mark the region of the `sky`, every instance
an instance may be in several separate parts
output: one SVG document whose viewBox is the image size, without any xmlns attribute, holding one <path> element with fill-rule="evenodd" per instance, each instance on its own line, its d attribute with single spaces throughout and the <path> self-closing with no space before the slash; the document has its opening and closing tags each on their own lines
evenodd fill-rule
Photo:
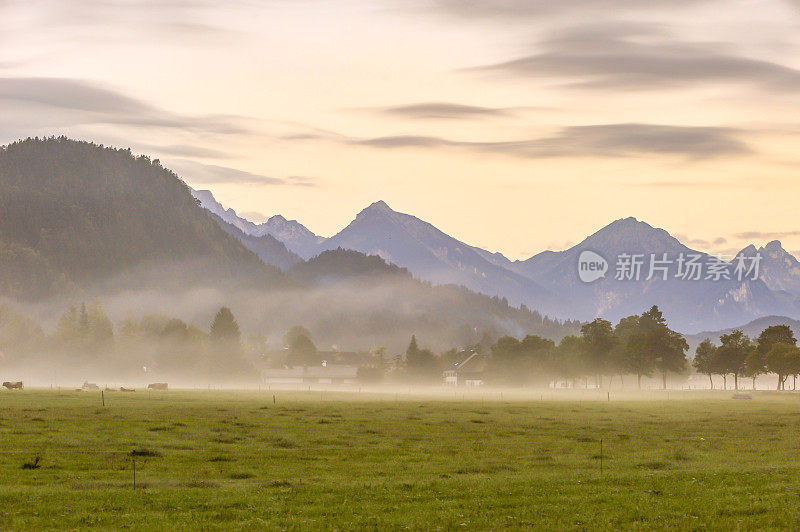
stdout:
<svg viewBox="0 0 800 532">
<path fill-rule="evenodd" d="M 631 216 L 663 228 L 694 249 L 724 254 L 779 238 L 790 251 L 800 250 L 797 198 L 800 185 L 800 0 L 557 0 L 228 0 L 108 1 L 0 0 L 0 144 L 31 136 L 62 135 L 122 147 L 157 158 L 195 188 L 210 189 L 220 202 L 257 222 L 277 213 L 300 221 L 317 234 L 331 237 L 372 201 L 385 200 L 393 209 L 420 217 L 462 241 L 519 259 L 546 249 L 563 250 L 616 219 Z"/>
</svg>

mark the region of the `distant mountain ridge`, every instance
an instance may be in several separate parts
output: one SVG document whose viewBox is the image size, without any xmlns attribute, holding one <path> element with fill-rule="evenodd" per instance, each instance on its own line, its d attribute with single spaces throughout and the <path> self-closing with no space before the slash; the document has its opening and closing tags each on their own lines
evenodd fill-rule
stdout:
<svg viewBox="0 0 800 532">
<path fill-rule="evenodd" d="M 199 201 L 201 206 L 218 216 L 227 223 L 232 225 L 248 235 L 259 237 L 265 235 L 270 235 L 283 243 L 291 251 L 306 260 L 319 253 L 319 245 L 326 239 L 316 235 L 301 224 L 294 220 L 288 220 L 279 214 L 271 217 L 264 223 L 258 224 L 241 217 L 231 208 L 226 208 L 216 200 L 210 190 L 192 190 L 193 196 Z"/>
<path fill-rule="evenodd" d="M 260 236 L 255 236 L 242 231 L 239 227 L 227 222 L 216 214 L 209 212 L 210 215 L 227 233 L 236 238 L 246 247 L 257 255 L 264 263 L 273 265 L 285 271 L 289 270 L 294 264 L 304 261 L 300 256 L 288 250 L 284 243 L 269 234 L 264 234 Z"/>
<path fill-rule="evenodd" d="M 752 245 L 745 248 L 736 255 L 740 256 L 753 257 L 757 254 L 761 257 L 759 268 L 760 277 L 771 290 L 782 291 L 794 294 L 800 294 L 800 261 L 784 249 L 780 241 L 774 240 L 759 249 Z"/>
<path fill-rule="evenodd" d="M 631 217 L 617 220 L 595 232 L 577 245 L 563 251 L 543 251 L 526 260 L 512 262 L 501 254 L 487 251 L 454 239 L 429 223 L 410 215 L 394 211 L 382 200 L 363 209 L 350 224 L 329 239 L 317 237 L 317 243 L 306 240 L 304 259 L 326 250 L 341 248 L 379 256 L 410 271 L 416 277 L 437 284 L 458 284 L 488 295 L 505 298 L 514 305 L 523 305 L 551 316 L 587 320 L 600 317 L 615 321 L 622 317 L 641 312 L 653 305 L 659 305 L 673 326 L 682 331 L 722 328 L 768 315 L 800 316 L 800 263 L 775 240 L 760 249 L 750 246 L 738 254 L 744 257 L 762 256 L 758 279 L 734 277 L 734 264 L 721 264 L 718 258 L 689 248 L 667 232 Z M 664 281 L 657 277 L 648 279 L 648 262 L 642 263 L 639 280 L 616 279 L 616 259 L 626 255 L 638 255 L 646 261 L 666 255 L 670 262 Z M 584 251 L 594 251 L 609 261 L 606 277 L 590 283 L 583 283 L 577 274 L 578 259 Z M 682 277 L 677 259 L 694 255 L 703 272 L 701 278 Z M 720 267 L 728 272 L 728 278 L 706 278 L 704 274 Z M 293 239 L 287 237 L 284 241 L 291 250 Z"/>
<path fill-rule="evenodd" d="M 419 278 L 437 284 L 457 284 L 488 295 L 506 298 L 515 305 L 525 304 L 530 307 L 555 311 L 562 317 L 565 313 L 556 297 L 533 280 L 505 269 L 488 261 L 472 247 L 449 236 L 432 225 L 413 216 L 393 211 L 384 201 L 377 201 L 361 211 L 349 225 L 321 245 L 322 250 L 341 248 L 354 250 L 370 255 L 378 255 L 387 261 L 408 269 Z"/>
<path fill-rule="evenodd" d="M 720 264 L 731 278 L 709 279 L 709 272 L 721 262 L 717 258 L 688 248 L 667 232 L 632 218 L 623 218 L 601 229 L 570 249 L 559 252 L 544 252 L 511 267 L 517 271 L 533 278 L 562 296 L 579 303 L 584 312 L 575 316 L 584 320 L 599 316 L 615 321 L 622 317 L 640 312 L 652 304 L 658 305 L 673 326 L 684 331 L 698 330 L 707 325 L 717 326 L 743 322 L 765 314 L 796 314 L 798 310 L 795 302 L 770 290 L 763 280 L 737 279 L 732 273 L 730 265 Z M 577 274 L 578 261 L 581 253 L 588 250 L 598 253 L 609 262 L 609 270 L 605 277 L 590 283 L 581 282 Z M 639 256 L 642 263 L 636 279 L 626 279 L 618 274 L 619 259 L 626 256 Z M 696 257 L 700 279 L 689 274 L 688 267 L 681 269 L 680 258 Z M 651 277 L 650 262 L 667 268 L 665 273 L 655 268 Z"/>
</svg>

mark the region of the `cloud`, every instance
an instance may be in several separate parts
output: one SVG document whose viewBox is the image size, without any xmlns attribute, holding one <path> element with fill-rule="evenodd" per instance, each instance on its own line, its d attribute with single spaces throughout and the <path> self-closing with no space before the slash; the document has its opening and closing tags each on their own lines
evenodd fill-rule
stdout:
<svg viewBox="0 0 800 532">
<path fill-rule="evenodd" d="M 181 40 L 194 46 L 208 45 L 223 39 L 229 40 L 237 34 L 219 23 L 224 17 L 218 17 L 219 3 L 197 0 L 169 0 L 156 2 L 145 0 L 84 0 L 67 3 L 44 0 L 31 0 L 19 1 L 7 0 L 0 3 L 0 12 L 5 11 L 7 20 L 12 20 L 15 10 L 26 15 L 26 23 L 47 31 L 49 36 L 74 42 L 76 34 L 81 39 L 91 41 L 102 41 L 112 34 L 115 39 L 141 40 L 142 36 L 171 41 Z M 227 0 L 224 9 L 229 10 L 247 6 L 248 2 Z M 20 33 L 26 31 L 26 27 L 20 27 L 15 30 Z"/>
<path fill-rule="evenodd" d="M 674 234 L 675 238 L 685 245 L 694 248 L 698 248 L 707 249 L 727 244 L 727 239 L 723 237 L 717 237 L 711 240 L 696 238 L 690 238 L 689 236 L 681 234 Z"/>
<path fill-rule="evenodd" d="M 66 109 L 104 113 L 127 114 L 148 114 L 156 112 L 155 108 L 138 100 L 125 96 L 120 93 L 78 80 L 58 78 L 0 78 L 0 99 L 29 102 Z"/>
<path fill-rule="evenodd" d="M 465 18 L 482 19 L 500 19 L 507 21 L 538 19 L 558 14 L 566 14 L 574 17 L 577 13 L 594 12 L 603 13 L 628 11 L 639 11 L 664 7 L 669 8 L 697 4 L 702 0 L 649 0 L 645 2 L 632 2 L 626 0 L 462 0 L 429 0 L 416 3 L 415 8 L 429 12 L 434 11 Z"/>
<path fill-rule="evenodd" d="M 316 178 L 305 176 L 288 176 L 286 179 L 287 184 L 294 186 L 301 187 L 317 187 L 317 182 Z"/>
<path fill-rule="evenodd" d="M 215 115 L 207 116 L 186 116 L 173 113 L 101 85 L 82 80 L 62 78 L 26 77 L 0 77 L 0 110 L 10 113 L 21 104 L 29 106 L 24 113 L 31 123 L 39 123 L 43 126 L 54 126 L 85 124 L 113 124 L 140 127 L 153 127 L 184 130 L 196 133 L 223 134 L 244 134 L 251 130 L 244 124 L 248 121 L 240 117 Z"/>
<path fill-rule="evenodd" d="M 229 159 L 234 156 L 230 153 L 219 150 L 204 147 L 197 145 L 176 144 L 168 145 L 150 145 L 139 145 L 138 147 L 147 152 L 170 156 L 222 159 Z"/>
<path fill-rule="evenodd" d="M 506 116 L 510 114 L 510 109 L 484 107 L 445 102 L 428 102 L 382 108 L 380 111 L 387 114 L 414 119 L 458 119 L 481 118 L 496 116 Z"/>
<path fill-rule="evenodd" d="M 756 239 L 761 240 L 772 240 L 795 236 L 800 236 L 800 231 L 796 230 L 791 231 L 775 232 L 766 232 L 754 231 L 738 233 L 734 235 L 736 239 L 748 240 L 752 240 Z"/>
<path fill-rule="evenodd" d="M 282 185 L 286 182 L 279 178 L 271 177 L 253 173 L 229 167 L 199 163 L 191 160 L 180 159 L 170 161 L 169 167 L 175 170 L 178 175 L 184 179 L 193 183 L 208 184 L 220 184 L 265 185 Z"/>
<path fill-rule="evenodd" d="M 268 221 L 269 217 L 260 212 L 254 211 L 247 211 L 239 213 L 238 212 L 239 216 L 256 224 L 260 224 Z"/>
<path fill-rule="evenodd" d="M 625 183 L 629 186 L 640 187 L 665 188 L 674 188 L 678 189 L 685 188 L 716 188 L 722 186 L 727 186 L 723 183 L 710 181 L 656 181 L 652 182 L 645 182 Z"/>
<path fill-rule="evenodd" d="M 585 89 L 656 90 L 684 86 L 719 83 L 753 84 L 775 90 L 790 91 L 800 89 L 800 71 L 774 62 L 731 54 L 719 44 L 681 42 L 665 34 L 657 26 L 641 24 L 618 24 L 614 25 L 585 25 L 560 30 L 537 44 L 535 53 L 506 61 L 470 69 L 474 72 L 497 73 L 514 77 L 561 80 L 569 87 Z"/>
<path fill-rule="evenodd" d="M 296 176 L 291 176 L 284 179 L 253 173 L 230 167 L 215 165 L 209 165 L 185 159 L 170 160 L 166 166 L 174 170 L 183 179 L 194 184 L 200 184 L 204 185 L 213 184 L 262 185 L 276 185 L 302 187 L 316 186 L 311 178 Z"/>
<path fill-rule="evenodd" d="M 498 153 L 527 158 L 593 156 L 616 157 L 652 154 L 679 155 L 698 159 L 749 153 L 751 149 L 737 137 L 740 131 L 729 128 L 678 126 L 632 123 L 565 127 L 556 136 L 525 140 L 490 142 L 476 142 L 456 141 L 438 137 L 422 136 L 392 136 L 352 140 L 353 144 L 389 149 L 396 148 L 433 148 L 448 147 L 468 149 L 473 151 Z"/>
</svg>

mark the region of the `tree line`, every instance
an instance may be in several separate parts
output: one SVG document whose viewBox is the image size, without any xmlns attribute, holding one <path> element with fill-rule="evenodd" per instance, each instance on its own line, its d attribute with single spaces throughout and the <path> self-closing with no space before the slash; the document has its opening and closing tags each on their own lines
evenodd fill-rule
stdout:
<svg viewBox="0 0 800 532">
<path fill-rule="evenodd" d="M 438 353 L 421 347 L 413 335 L 404 353 L 391 355 L 383 345 L 356 356 L 359 379 L 368 383 L 386 380 L 425 383 L 441 382 L 443 371 L 454 368 L 474 353 L 486 359 L 480 372 L 486 384 L 516 386 L 611 386 L 616 378 L 622 387 L 625 377 L 634 376 L 640 389 L 643 377 L 659 377 L 665 389 L 669 374 L 686 374 L 690 367 L 708 377 L 713 390 L 713 376 L 721 376 L 726 390 L 729 377 L 738 391 L 742 377 L 754 379 L 763 374 L 776 374 L 779 390 L 786 389 L 787 378 L 800 376 L 800 349 L 791 329 L 786 324 L 768 327 L 752 340 L 739 329 L 722 335 L 717 346 L 708 338 L 698 345 L 691 367 L 687 358 L 688 344 L 682 335 L 670 329 L 657 305 L 639 315 L 624 317 L 615 325 L 601 317 L 582 325 L 578 334 L 564 336 L 559 342 L 531 334 L 521 339 L 487 330 L 472 344 Z M 125 318 L 115 326 L 99 302 L 70 306 L 60 317 L 49 335 L 34 320 L 7 307 L 0 307 L 0 368 L 47 368 L 59 374 L 93 371 L 125 378 L 147 374 L 177 377 L 198 382 L 255 381 L 259 378 L 259 364 L 275 368 L 319 366 L 330 353 L 318 350 L 308 328 L 296 324 L 282 338 L 281 349 L 270 351 L 268 339 L 262 335 L 243 335 L 230 308 L 220 307 L 205 330 L 176 318 L 153 314 Z"/>
<path fill-rule="evenodd" d="M 776 325 L 765 328 L 756 339 L 751 339 L 740 330 L 735 330 L 720 337 L 719 345 L 715 345 L 710 339 L 705 339 L 697 348 L 693 365 L 697 372 L 708 376 L 711 387 L 714 388 L 713 376 L 717 375 L 723 377 L 723 388 L 727 389 L 727 381 L 729 376 L 733 377 L 734 387 L 738 391 L 740 378 L 751 378 L 753 389 L 758 376 L 765 374 L 775 374 L 778 380 L 776 389 L 784 391 L 789 375 L 794 379 L 793 389 L 796 389 L 796 379 L 800 372 L 800 349 L 790 327 L 786 325 Z"/>
<path fill-rule="evenodd" d="M 205 331 L 176 318 L 153 314 L 126 318 L 115 327 L 99 302 L 71 306 L 59 318 L 51 334 L 46 334 L 40 325 L 30 318 L 6 307 L 0 307 L 0 369 L 8 371 L 25 371 L 46 376 L 77 378 L 81 376 L 116 376 L 120 379 L 154 376 L 216 381 L 235 380 L 254 380 L 258 375 L 253 363 L 255 353 L 261 349 L 259 336 L 243 338 L 233 313 L 226 307 L 220 308 Z"/>
<path fill-rule="evenodd" d="M 569 383 L 576 388 L 582 381 L 586 386 L 592 379 L 596 386 L 602 387 L 605 378 L 609 384 L 617 377 L 622 385 L 625 376 L 634 375 L 640 388 L 642 378 L 659 374 L 666 389 L 668 374 L 684 372 L 687 366 L 688 345 L 683 336 L 669 328 L 663 315 L 656 305 L 641 314 L 623 318 L 615 325 L 601 317 L 582 325 L 579 335 L 567 335 L 559 343 L 530 334 L 521 340 L 509 336 L 501 337 L 490 349 L 486 374 L 493 383 L 508 385 L 554 385 L 558 382 Z"/>
</svg>

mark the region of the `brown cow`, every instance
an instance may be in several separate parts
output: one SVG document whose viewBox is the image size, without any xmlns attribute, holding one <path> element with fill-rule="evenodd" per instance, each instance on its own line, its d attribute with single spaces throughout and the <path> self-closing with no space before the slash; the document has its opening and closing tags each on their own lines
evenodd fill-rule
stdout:
<svg viewBox="0 0 800 532">
<path fill-rule="evenodd" d="M 11 382 L 7 381 L 2 383 L 2 386 L 10 390 L 22 390 L 23 388 L 23 382 L 21 381 Z"/>
<path fill-rule="evenodd" d="M 148 385 L 148 390 L 167 390 L 168 388 L 168 383 L 152 383 Z"/>
<path fill-rule="evenodd" d="M 134 392 L 137 390 L 130 388 L 120 387 L 120 391 L 125 392 Z"/>
</svg>

